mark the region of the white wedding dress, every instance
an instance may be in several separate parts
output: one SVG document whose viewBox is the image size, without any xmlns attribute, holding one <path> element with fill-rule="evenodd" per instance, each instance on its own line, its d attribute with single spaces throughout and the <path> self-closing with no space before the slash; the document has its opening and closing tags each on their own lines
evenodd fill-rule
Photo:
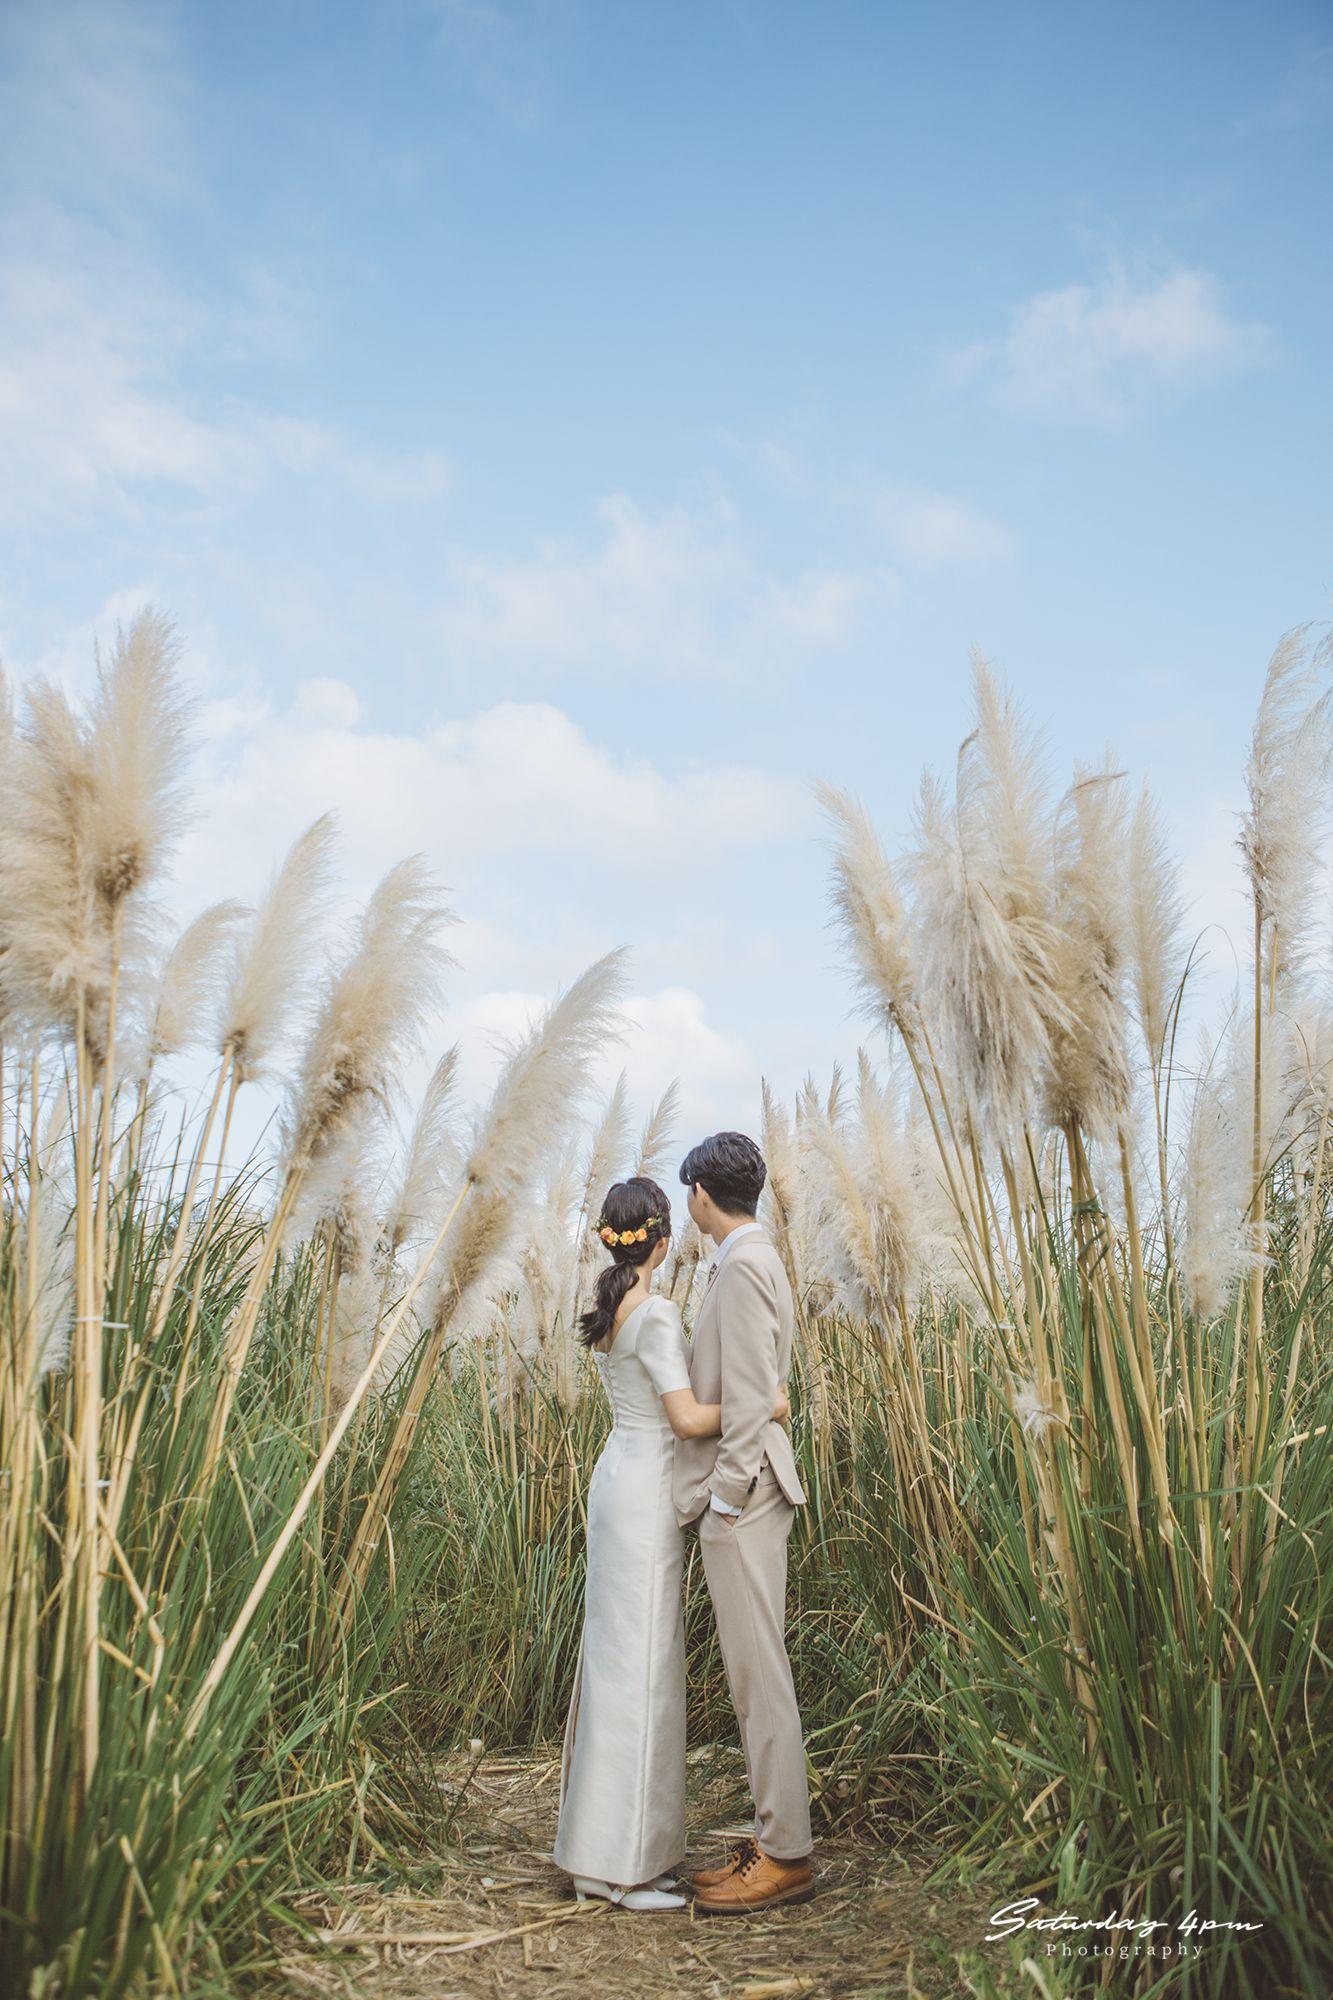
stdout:
<svg viewBox="0 0 1333 2000">
<path fill-rule="evenodd" d="M 661 1401 L 662 1394 L 689 1387 L 686 1344 L 679 1311 L 671 1301 L 653 1294 L 624 1319 L 608 1352 L 593 1351 L 615 1420 L 592 1475 L 587 1498 L 587 1573 L 584 1620 L 563 1747 L 559 1820 L 552 1858 L 565 1872 L 625 1885 L 650 1882 L 682 1859 L 685 1851 L 685 1682 L 682 1577 L 685 1537 L 676 1520 L 671 1492 L 674 1438 Z"/>
</svg>

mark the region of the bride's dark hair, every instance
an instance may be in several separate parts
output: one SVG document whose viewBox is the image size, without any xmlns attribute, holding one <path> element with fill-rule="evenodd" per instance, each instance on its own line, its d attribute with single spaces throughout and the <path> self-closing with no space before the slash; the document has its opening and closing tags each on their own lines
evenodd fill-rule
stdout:
<svg viewBox="0 0 1333 2000">
<path fill-rule="evenodd" d="M 592 1304 L 579 1316 L 579 1337 L 586 1346 L 593 1347 L 612 1331 L 617 1310 L 634 1283 L 638 1268 L 646 1262 L 657 1243 L 670 1234 L 670 1204 L 664 1192 L 655 1182 L 641 1175 L 614 1184 L 607 1192 L 593 1228 L 610 1251 L 614 1262 L 597 1277 Z"/>
</svg>

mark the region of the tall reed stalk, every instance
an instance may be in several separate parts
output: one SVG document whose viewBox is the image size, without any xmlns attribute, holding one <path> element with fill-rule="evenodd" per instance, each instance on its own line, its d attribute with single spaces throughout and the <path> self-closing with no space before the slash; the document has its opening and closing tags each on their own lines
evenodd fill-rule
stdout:
<svg viewBox="0 0 1333 2000">
<path fill-rule="evenodd" d="M 228 1959 L 261 1950 L 269 1885 L 347 1849 L 346 1825 L 367 1785 L 386 1813 L 430 1819 L 434 1795 L 376 1749 L 367 1718 L 383 1701 L 383 1658 L 401 1619 L 412 1560 L 378 1581 L 359 1572 L 362 1524 L 322 1505 L 326 1482 L 376 1496 L 365 1518 L 395 1523 L 403 1412 L 388 1364 L 422 1343 L 418 1299 L 431 1297 L 430 1332 L 445 1341 L 456 1307 L 485 1293 L 550 1150 L 566 1142 L 593 1054 L 612 1033 L 619 964 L 604 960 L 552 1008 L 511 1062 L 456 1189 L 415 1160 L 412 1222 L 390 1229 L 385 1270 L 354 1295 L 336 1234 L 310 1224 L 348 1173 L 392 1142 L 394 1105 L 438 1009 L 448 917 L 419 859 L 390 870 L 340 949 L 326 939 L 330 826 L 321 821 L 298 843 L 246 927 L 235 904 L 204 914 L 164 959 L 154 893 L 181 818 L 187 714 L 170 627 L 148 612 L 118 639 L 85 712 L 41 684 L 28 689 L 6 763 L 0 834 L 3 1204 L 0 1208 L 0 1717 L 0 1989 L 105 1998 L 225 1985 Z M 225 1166 L 237 1093 L 287 1059 L 296 996 L 310 996 L 309 1027 L 288 1081 L 279 1161 Z M 173 1131 L 173 1099 L 157 1072 L 184 1049 L 212 1044 L 218 1060 L 198 1126 Z M 336 1408 L 325 1358 L 334 1334 L 357 1358 Z M 349 1578 L 371 1640 L 345 1644 Z M 439 1387 L 427 1356 L 421 1403 Z"/>
</svg>

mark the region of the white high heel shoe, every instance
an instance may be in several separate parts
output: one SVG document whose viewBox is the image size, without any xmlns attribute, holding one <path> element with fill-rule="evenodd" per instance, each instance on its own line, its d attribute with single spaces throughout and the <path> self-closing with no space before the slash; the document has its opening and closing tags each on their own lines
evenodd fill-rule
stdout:
<svg viewBox="0 0 1333 2000">
<path fill-rule="evenodd" d="M 669 1877 L 658 1877 L 652 1886 L 632 1887 L 611 1884 L 597 1879 L 575 1875 L 572 1879 L 578 1902 L 596 1898 L 633 1911 L 659 1911 L 685 1908 L 687 1898 L 656 1886 L 661 1882 L 673 1880 Z"/>
</svg>

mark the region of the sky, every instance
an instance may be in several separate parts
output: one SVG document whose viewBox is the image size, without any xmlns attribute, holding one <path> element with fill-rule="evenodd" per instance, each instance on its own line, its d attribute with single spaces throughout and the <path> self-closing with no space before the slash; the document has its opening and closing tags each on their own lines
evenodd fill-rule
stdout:
<svg viewBox="0 0 1333 2000">
<path fill-rule="evenodd" d="M 149 602 L 176 620 L 198 702 L 198 809 L 170 890 L 182 919 L 223 894 L 252 900 L 297 832 L 332 807 L 349 897 L 407 852 L 425 852 L 461 921 L 439 1043 L 462 1036 L 469 1087 L 482 1089 L 505 1036 L 611 945 L 632 947 L 625 1041 L 607 1050 L 604 1081 L 627 1062 L 636 1105 L 682 1076 L 682 1136 L 756 1121 L 760 1075 L 789 1093 L 864 1037 L 827 917 L 828 858 L 809 781 L 823 777 L 863 797 L 892 851 L 907 840 L 922 767 L 948 772 L 967 725 L 972 648 L 986 656 L 1046 735 L 1056 776 L 1106 750 L 1159 795 L 1213 970 L 1229 980 L 1245 921 L 1233 843 L 1247 740 L 1268 657 L 1285 630 L 1330 616 L 1329 430 L 1333 368 L 1333 17 L 1326 4 L 1009 5 L 767 0 L 269 0 L 200 6 L 0 0 L 0 653 L 10 671 L 88 686 L 95 644 Z"/>
</svg>

